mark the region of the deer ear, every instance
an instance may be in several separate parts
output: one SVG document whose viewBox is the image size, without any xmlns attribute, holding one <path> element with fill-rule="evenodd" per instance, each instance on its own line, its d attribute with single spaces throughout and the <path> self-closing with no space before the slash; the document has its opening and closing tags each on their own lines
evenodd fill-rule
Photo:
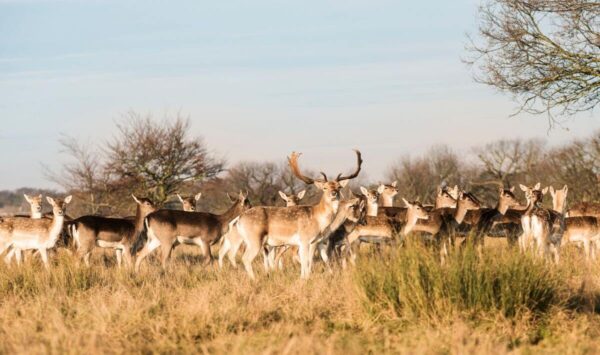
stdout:
<svg viewBox="0 0 600 355">
<path fill-rule="evenodd" d="M 397 187 L 397 181 L 393 181 L 391 184 L 392 187 Z"/>
<path fill-rule="evenodd" d="M 402 200 L 407 208 L 411 206 L 411 205 L 403 196 Z"/>
<path fill-rule="evenodd" d="M 438 196 L 441 195 L 441 194 L 443 190 L 441 186 L 438 186 L 436 190 Z"/>
<path fill-rule="evenodd" d="M 297 198 L 300 200 L 305 196 L 306 190 L 304 190 L 300 191 L 297 195 Z"/>
<path fill-rule="evenodd" d="M 498 189 L 499 194 L 502 195 L 503 191 L 504 193 L 504 188 L 501 186 L 499 186 Z"/>
<path fill-rule="evenodd" d="M 201 191 L 200 193 L 197 193 L 194 198 L 196 201 L 200 200 L 200 199 L 202 195 Z"/>
<path fill-rule="evenodd" d="M 234 200 L 231 196 L 230 193 L 226 193 L 226 194 L 228 198 L 231 202 L 234 202 Z"/>
<path fill-rule="evenodd" d="M 181 203 L 185 202 L 184 201 L 180 194 L 177 193 L 176 195 Z"/>
<path fill-rule="evenodd" d="M 541 183 L 539 182 L 534 186 L 534 190 L 539 190 L 541 187 Z"/>
<path fill-rule="evenodd" d="M 67 196 L 64 200 L 64 201 L 66 204 L 70 203 L 71 199 L 72 199 L 72 195 Z"/>
<path fill-rule="evenodd" d="M 548 187 L 549 190 L 551 195 L 554 197 L 555 193 L 555 191 L 553 187 L 554 186 L 552 186 Z"/>
<path fill-rule="evenodd" d="M 27 202 L 30 203 L 32 202 L 31 197 L 26 194 L 23 195 Z"/>
<path fill-rule="evenodd" d="M 511 186 L 509 190 L 514 193 L 515 189 L 515 186 Z"/>
<path fill-rule="evenodd" d="M 287 195 L 281 191 L 278 191 L 279 196 L 285 201 L 289 200 L 288 199 Z"/>
<path fill-rule="evenodd" d="M 530 189 L 528 187 L 522 184 L 519 185 L 520 189 L 524 192 L 526 192 Z"/>
<path fill-rule="evenodd" d="M 49 203 L 54 206 L 55 204 L 55 202 L 53 198 L 49 196 L 46 197 L 46 198 L 48 202 Z"/>
<path fill-rule="evenodd" d="M 564 185 L 563 189 L 562 189 L 565 194 L 568 192 L 568 186 L 566 185 Z"/>
<path fill-rule="evenodd" d="M 381 184 L 382 185 L 378 186 L 377 192 L 380 194 L 382 194 L 383 193 L 385 189 L 385 185 Z"/>
<path fill-rule="evenodd" d="M 542 190 L 542 194 L 545 195 L 548 191 L 548 187 L 546 187 Z"/>
<path fill-rule="evenodd" d="M 141 204 L 141 200 L 140 202 L 139 199 L 133 194 L 131 195 L 135 202 L 139 204 Z"/>
<path fill-rule="evenodd" d="M 368 190 L 365 187 L 361 186 L 360 185 L 360 189 L 361 193 L 365 196 L 368 196 L 369 194 Z"/>
<path fill-rule="evenodd" d="M 348 184 L 350 180 L 343 180 L 338 182 L 342 188 L 346 187 Z"/>
</svg>

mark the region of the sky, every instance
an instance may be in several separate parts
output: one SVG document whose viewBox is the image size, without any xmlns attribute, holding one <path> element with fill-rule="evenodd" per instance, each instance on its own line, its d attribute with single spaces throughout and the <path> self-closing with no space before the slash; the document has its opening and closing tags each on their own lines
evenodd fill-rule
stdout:
<svg viewBox="0 0 600 355">
<path fill-rule="evenodd" d="M 460 59 L 465 57 L 466 34 L 476 32 L 478 0 L 398 1 L 259 1 L 104 1 L 0 0 L 0 190 L 22 187 L 57 187 L 44 176 L 42 165 L 57 171 L 67 159 L 57 142 L 63 134 L 89 144 L 101 144 L 113 138 L 116 123 L 130 110 L 160 118 L 181 114 L 191 118 L 191 136 L 203 136 L 209 148 L 232 164 L 244 160 L 283 160 L 292 150 L 303 152 L 304 166 L 333 175 L 354 167 L 353 147 L 362 150 L 368 179 L 383 179 L 388 166 L 406 154 L 421 155 L 432 145 L 449 144 L 459 155 L 468 154 L 473 147 L 504 138 L 543 138 L 553 145 L 588 135 L 600 127 L 600 115 L 586 112 L 549 131 L 546 116 L 512 115 L 518 107 L 511 97 L 473 81 L 470 69 Z"/>
</svg>

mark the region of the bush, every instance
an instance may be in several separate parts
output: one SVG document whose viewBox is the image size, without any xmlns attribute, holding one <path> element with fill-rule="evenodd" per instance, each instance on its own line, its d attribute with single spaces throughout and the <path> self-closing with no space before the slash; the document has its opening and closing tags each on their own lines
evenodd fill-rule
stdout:
<svg viewBox="0 0 600 355">
<path fill-rule="evenodd" d="M 389 255 L 379 258 L 363 258 L 355 270 L 355 281 L 364 297 L 364 303 L 367 309 L 372 315 L 391 314 L 392 317 L 410 320 L 419 319 L 433 320 L 465 313 L 472 317 L 499 310 L 505 317 L 514 317 L 523 312 L 529 312 L 535 315 L 541 315 L 549 311 L 551 307 L 562 302 L 561 296 L 566 288 L 563 280 L 552 266 L 530 255 L 523 255 L 515 250 L 505 250 L 486 253 L 480 258 L 478 252 L 472 247 L 466 247 L 462 250 L 451 253 L 445 265 L 441 265 L 437 254 L 422 246 L 409 243 L 406 247 L 392 251 Z"/>
</svg>

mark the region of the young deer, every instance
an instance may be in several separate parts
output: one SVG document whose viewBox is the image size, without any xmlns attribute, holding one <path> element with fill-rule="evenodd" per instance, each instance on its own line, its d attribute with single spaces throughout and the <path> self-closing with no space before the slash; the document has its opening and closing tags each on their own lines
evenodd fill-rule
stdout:
<svg viewBox="0 0 600 355">
<path fill-rule="evenodd" d="M 240 192 L 236 202 L 223 214 L 219 215 L 203 212 L 190 212 L 164 209 L 153 212 L 146 217 L 146 223 L 148 239 L 136 260 L 135 267 L 137 273 L 143 260 L 147 256 L 160 246 L 162 253 L 162 268 L 166 268 L 167 262 L 170 257 L 171 252 L 176 242 L 183 244 L 194 244 L 201 247 L 203 255 L 207 256 L 205 263 L 211 263 L 213 259 L 210 246 L 216 243 L 230 230 L 232 225 L 242 212 L 250 208 L 250 203 L 247 197 L 247 193 Z"/>
<path fill-rule="evenodd" d="M 523 233 L 520 239 L 520 247 L 523 252 L 532 246 L 535 245 L 540 256 L 546 258 L 550 250 L 551 241 L 550 236 L 554 219 L 554 215 L 548 210 L 542 207 L 543 197 L 548 192 L 548 187 L 540 190 L 542 184 L 538 182 L 534 187 L 529 187 L 521 184 L 520 187 L 525 193 L 527 201 L 527 207 L 521 218 Z"/>
<path fill-rule="evenodd" d="M 79 258 L 83 259 L 86 265 L 90 266 L 90 257 L 94 247 L 110 248 L 115 250 L 118 266 L 121 267 L 123 257 L 127 266 L 131 266 L 134 246 L 140 234 L 144 228 L 144 217 L 157 209 L 151 200 L 144 198 L 138 198 L 134 195 L 131 195 L 136 203 L 136 214 L 134 219 L 116 218 L 110 218 L 92 215 L 83 216 L 76 219 L 72 222 L 71 230 Z"/>
<path fill-rule="evenodd" d="M 372 217 L 376 217 L 378 213 L 378 206 L 380 197 L 383 192 L 385 188 L 385 185 L 381 185 L 375 190 L 370 190 L 362 186 L 359 188 L 362 194 L 366 200 L 366 205 L 367 215 Z"/>
<path fill-rule="evenodd" d="M 299 153 L 292 153 L 288 160 L 292 171 L 296 177 L 309 185 L 313 184 L 323 192 L 318 205 L 306 206 L 282 207 L 255 207 L 242 214 L 237 224 L 237 228 L 246 245 L 246 249 L 242 259 L 249 278 L 254 278 L 252 262 L 265 243 L 271 246 L 294 245 L 299 247 L 299 255 L 301 263 L 301 278 L 308 278 L 311 271 L 313 257 L 316 246 L 313 242 L 332 222 L 338 209 L 341 189 L 345 187 L 350 179 L 357 177 L 361 169 L 362 161 L 360 152 L 356 150 L 357 158 L 357 168 L 355 172 L 347 176 L 340 174 L 335 180 L 329 181 L 323 173 L 323 179 L 312 179 L 302 174 L 298 165 Z"/>
<path fill-rule="evenodd" d="M 555 256 L 557 263 L 559 258 L 559 248 L 564 244 L 573 242 L 582 243 L 584 250 L 584 254 L 587 261 L 596 258 L 594 245 L 597 245 L 600 238 L 600 225 L 597 217 L 587 216 L 564 217 L 565 213 L 566 201 L 568 190 L 567 184 L 560 190 L 555 190 L 551 185 L 549 188 L 553 203 L 553 210 L 556 215 L 551 238 L 555 245 Z"/>
<path fill-rule="evenodd" d="M 43 198 L 41 194 L 37 196 L 31 196 L 24 194 L 25 200 L 29 203 L 30 207 L 30 216 L 19 215 L 13 216 L 16 217 L 38 219 L 42 219 L 42 204 Z M 22 251 L 13 247 L 7 254 L 4 259 L 5 263 L 9 264 L 13 256 L 15 256 L 18 264 L 20 264 L 22 257 Z"/>
<path fill-rule="evenodd" d="M 68 196 L 63 200 L 46 197 L 53 209 L 53 219 L 42 218 L 38 219 L 11 217 L 4 218 L 0 224 L 0 254 L 9 247 L 19 250 L 37 250 L 41 257 L 45 267 L 49 268 L 47 250 L 53 248 L 59 238 L 62 231 L 66 206 L 71 200 L 71 196 Z M 17 253 L 17 261 L 19 261 L 19 253 Z"/>
<path fill-rule="evenodd" d="M 190 212 L 195 212 L 197 203 L 200 199 L 202 194 L 201 192 L 195 195 L 191 196 L 183 197 L 179 194 L 177 194 L 178 199 L 179 199 L 182 204 L 182 207 L 183 211 Z"/>
<path fill-rule="evenodd" d="M 223 242 L 219 250 L 218 261 L 219 268 L 223 268 L 223 261 L 226 255 L 232 266 L 235 268 L 237 267 L 236 256 L 243 242 L 243 240 L 236 228 L 232 228 L 228 233 L 223 236 Z M 290 194 L 288 195 L 281 191 L 279 191 L 279 195 L 285 202 L 287 207 L 297 206 L 304 196 L 307 190 L 303 190 L 296 194 Z M 288 249 L 283 246 L 277 255 L 270 255 L 277 249 L 270 249 L 268 257 L 265 258 L 265 268 L 274 268 L 275 264 L 271 262 L 274 258 L 278 259 L 280 255 Z"/>
</svg>

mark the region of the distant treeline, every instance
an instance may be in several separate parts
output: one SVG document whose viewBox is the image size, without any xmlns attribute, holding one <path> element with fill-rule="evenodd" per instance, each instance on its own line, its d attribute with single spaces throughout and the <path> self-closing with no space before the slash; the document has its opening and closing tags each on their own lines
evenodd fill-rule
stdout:
<svg viewBox="0 0 600 355">
<path fill-rule="evenodd" d="M 130 215 L 133 211 L 134 204 L 131 194 L 150 197 L 160 205 L 172 208 L 180 208 L 176 193 L 189 195 L 203 192 L 198 208 L 209 211 L 223 211 L 230 203 L 226 193 L 236 193 L 241 190 L 248 191 L 251 202 L 255 205 L 284 205 L 277 192 L 299 192 L 307 187 L 292 176 L 284 157 L 291 152 L 282 152 L 282 160 L 277 162 L 240 162 L 228 167 L 225 161 L 210 150 L 200 137 L 189 137 L 189 120 L 177 117 L 159 121 L 132 112 L 117 127 L 117 132 L 112 141 L 100 146 L 87 146 L 67 137 L 60 142 L 72 159 L 57 172 L 48 172 L 48 177 L 76 197 L 69 207 L 69 214 Z M 476 194 L 483 202 L 491 206 L 496 203 L 498 186 L 515 186 L 521 183 L 532 185 L 539 181 L 544 185 L 569 186 L 569 201 L 600 201 L 600 131 L 560 146 L 549 146 L 542 140 L 499 140 L 473 149 L 467 154 L 458 154 L 447 146 L 435 146 L 421 156 L 399 155 L 391 152 L 385 157 L 364 156 L 365 161 L 372 159 L 390 159 L 390 165 L 383 181 L 366 181 L 360 177 L 351 187 L 356 193 L 358 183 L 367 186 L 398 181 L 399 193 L 397 198 L 417 199 L 430 204 L 439 185 L 457 185 Z M 0 192 L 0 206 L 23 206 L 22 193 L 37 193 L 36 189 L 21 189 L 13 192 Z M 310 186 L 304 203 L 315 201 L 316 190 Z M 332 177 L 341 172 L 323 168 Z M 310 166 L 311 162 L 300 158 L 300 164 Z M 347 159 L 353 159 L 350 150 Z M 55 192 L 39 191 L 45 194 Z"/>
</svg>

